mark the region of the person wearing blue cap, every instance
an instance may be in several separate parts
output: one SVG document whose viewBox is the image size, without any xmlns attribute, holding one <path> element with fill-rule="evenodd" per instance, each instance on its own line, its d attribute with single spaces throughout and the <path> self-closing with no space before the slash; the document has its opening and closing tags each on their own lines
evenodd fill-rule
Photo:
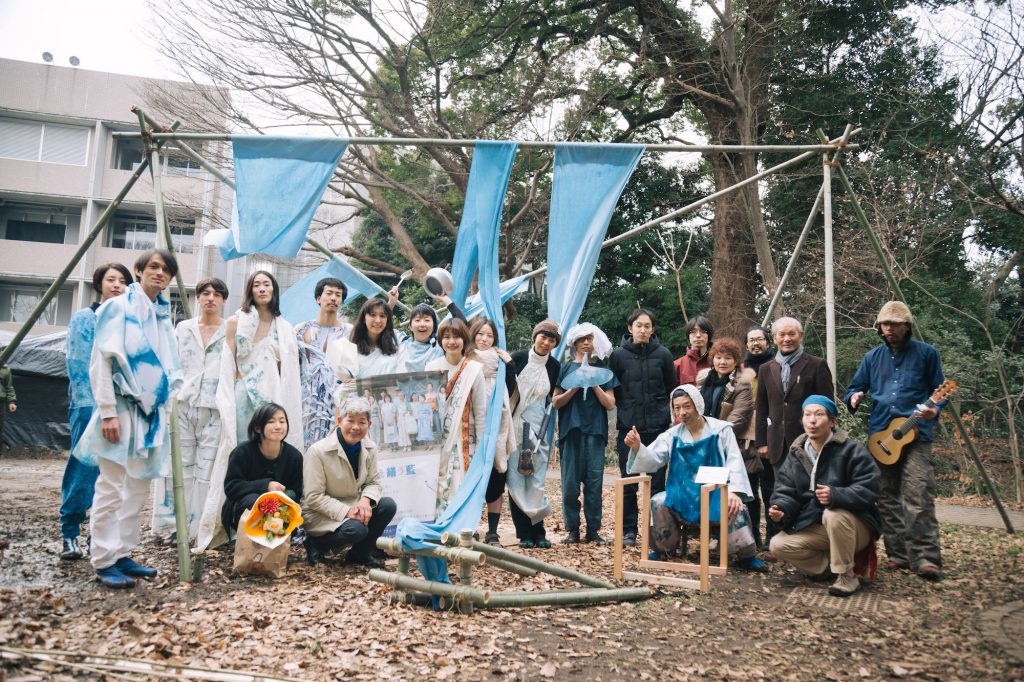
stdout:
<svg viewBox="0 0 1024 682">
<path fill-rule="evenodd" d="M 855 593 L 861 586 L 858 576 L 873 578 L 877 560 L 873 547 L 882 527 L 876 506 L 881 488 L 879 469 L 864 445 L 850 438 L 844 430 L 836 427 L 837 407 L 832 398 L 815 393 L 802 402 L 804 433 L 795 440 L 777 472 L 775 488 L 768 514 L 782 529 L 771 541 L 770 548 L 778 560 L 787 562 L 814 577 L 836 577 L 829 590 L 831 595 L 844 597 Z"/>
</svg>

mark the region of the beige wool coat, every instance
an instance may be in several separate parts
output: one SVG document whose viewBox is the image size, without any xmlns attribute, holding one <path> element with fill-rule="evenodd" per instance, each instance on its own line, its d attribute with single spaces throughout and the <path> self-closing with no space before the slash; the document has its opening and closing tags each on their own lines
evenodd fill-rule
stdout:
<svg viewBox="0 0 1024 682">
<path fill-rule="evenodd" d="M 307 533 L 314 536 L 323 535 L 334 531 L 344 522 L 351 506 L 364 496 L 371 500 L 371 506 L 375 506 L 383 494 L 376 459 L 377 445 L 368 439 L 362 440 L 359 461 L 359 477 L 355 476 L 347 457 L 342 449 L 335 431 L 331 431 L 327 437 L 311 445 L 303 457 L 303 489 L 302 512 Z"/>
</svg>

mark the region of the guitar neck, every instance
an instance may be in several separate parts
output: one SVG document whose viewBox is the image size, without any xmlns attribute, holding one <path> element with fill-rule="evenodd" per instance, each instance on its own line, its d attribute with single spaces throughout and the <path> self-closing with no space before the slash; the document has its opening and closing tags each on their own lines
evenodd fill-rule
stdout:
<svg viewBox="0 0 1024 682">
<path fill-rule="evenodd" d="M 900 430 L 905 432 L 912 428 L 916 427 L 923 417 L 923 416 L 919 411 L 915 410 L 911 417 L 908 418 L 907 421 L 900 425 Z M 932 408 L 936 406 L 935 402 L 930 398 L 924 403 L 926 407 Z"/>
</svg>

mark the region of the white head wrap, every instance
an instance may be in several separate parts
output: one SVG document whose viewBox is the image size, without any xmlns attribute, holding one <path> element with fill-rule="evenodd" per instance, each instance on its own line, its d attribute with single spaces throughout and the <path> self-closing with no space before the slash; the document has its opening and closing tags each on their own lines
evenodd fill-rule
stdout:
<svg viewBox="0 0 1024 682">
<path fill-rule="evenodd" d="M 590 323 L 581 323 L 571 327 L 566 336 L 566 346 L 570 353 L 574 351 L 574 343 L 578 340 L 587 336 L 593 335 L 594 339 L 594 350 L 592 354 L 594 358 L 601 359 L 608 357 L 612 349 L 612 345 L 605 333 L 596 326 Z"/>
<path fill-rule="evenodd" d="M 699 414 L 703 415 L 705 408 L 705 402 L 699 390 L 692 384 L 683 384 L 675 388 L 670 395 L 672 399 L 679 397 L 679 391 L 683 391 L 690 398 Z"/>
</svg>

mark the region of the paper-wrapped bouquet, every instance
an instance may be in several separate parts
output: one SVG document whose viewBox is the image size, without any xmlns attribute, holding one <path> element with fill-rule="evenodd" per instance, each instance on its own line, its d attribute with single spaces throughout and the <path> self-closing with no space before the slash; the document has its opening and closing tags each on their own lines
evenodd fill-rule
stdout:
<svg viewBox="0 0 1024 682">
<path fill-rule="evenodd" d="M 292 532 L 303 522 L 300 506 L 284 493 L 275 491 L 265 493 L 258 498 L 244 524 L 244 531 L 254 542 L 271 549 L 286 541 Z"/>
</svg>

